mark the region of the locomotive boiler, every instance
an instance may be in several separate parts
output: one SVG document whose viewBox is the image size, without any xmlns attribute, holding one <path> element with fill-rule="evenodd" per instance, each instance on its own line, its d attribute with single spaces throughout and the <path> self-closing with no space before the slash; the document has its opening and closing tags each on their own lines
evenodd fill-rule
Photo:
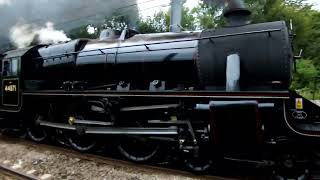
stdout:
<svg viewBox="0 0 320 180">
<path fill-rule="evenodd" d="M 16 128 L 25 129 L 29 138 L 37 142 L 43 142 L 54 137 L 58 142 L 65 143 L 80 151 L 89 151 L 100 143 L 115 144 L 122 155 L 131 161 L 140 162 L 150 161 L 169 151 L 176 154 L 188 168 L 194 171 L 213 170 L 219 162 L 230 161 L 258 167 L 268 167 L 276 177 L 307 178 L 314 167 L 310 168 L 310 164 L 317 164 L 320 159 L 317 155 L 320 135 L 320 108 L 289 89 L 292 77 L 294 57 L 292 47 L 293 38 L 284 21 L 249 24 L 250 13 L 241 1 L 226 1 L 228 5 L 224 12 L 227 24 L 222 28 L 192 32 L 141 34 L 133 30 L 125 30 L 121 32 L 110 30 L 104 31 L 105 37 L 99 40 L 85 39 L 78 39 L 65 43 L 49 45 L 40 45 L 6 52 L 2 58 L 1 77 L 1 102 L 0 109 L 4 118 L 2 125 L 7 124 Z"/>
<path fill-rule="evenodd" d="M 242 24 L 238 22 L 237 26 L 230 25 L 224 28 L 213 30 L 207 30 L 196 32 L 145 34 L 136 34 L 132 31 L 128 32 L 127 39 L 123 33 L 121 39 L 111 38 L 105 41 L 89 40 L 76 40 L 63 44 L 46 46 L 38 49 L 39 57 L 34 64 L 40 69 L 34 67 L 33 78 L 64 80 L 101 80 L 109 84 L 122 82 L 126 83 L 135 82 L 142 82 L 140 89 L 148 89 L 151 82 L 158 83 L 158 87 L 163 81 L 168 86 L 162 89 L 171 89 L 180 84 L 188 84 L 196 89 L 215 90 L 225 90 L 232 81 L 236 81 L 237 86 L 231 89 L 246 90 L 273 89 L 277 87 L 286 90 L 290 85 L 292 73 L 292 53 L 289 35 L 286 25 L 283 21 L 250 25 L 245 20 Z M 232 79 L 234 72 L 238 72 L 236 79 Z M 45 72 L 41 76 L 40 72 Z"/>
</svg>

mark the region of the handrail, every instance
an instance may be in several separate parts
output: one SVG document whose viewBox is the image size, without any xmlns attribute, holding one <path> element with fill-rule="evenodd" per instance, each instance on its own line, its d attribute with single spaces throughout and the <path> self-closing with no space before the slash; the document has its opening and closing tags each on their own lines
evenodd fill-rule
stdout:
<svg viewBox="0 0 320 180">
<path fill-rule="evenodd" d="M 92 52 L 96 51 L 100 53 L 95 55 L 102 55 L 108 54 L 102 51 L 104 50 L 117 49 L 133 47 L 141 46 L 148 47 L 145 51 L 151 51 L 150 46 L 155 45 L 165 44 L 181 42 L 185 42 L 201 40 L 208 40 L 212 41 L 212 39 L 225 37 L 229 37 L 236 36 L 252 34 L 267 33 L 270 35 L 271 32 L 281 31 L 281 29 L 266 29 L 268 30 L 250 31 L 238 33 L 225 34 L 221 35 L 217 35 L 205 37 L 196 38 L 188 39 L 176 40 L 160 42 L 150 43 L 138 44 L 122 46 L 111 47 L 105 48 L 101 48 L 90 50 L 82 51 L 78 51 L 66 53 L 63 53 L 55 55 L 44 57 L 38 57 L 33 59 L 42 59 L 59 58 L 72 55 L 76 55 L 80 53 Z M 133 51 L 129 51 L 131 52 L 121 52 L 121 54 L 129 53 L 133 53 Z M 86 55 L 82 56 L 79 57 L 94 56 L 96 56 L 94 55 Z M 166 49 L 160 49 L 162 50 L 166 50 L 175 49 L 173 48 L 170 48 Z M 158 50 L 154 50 L 152 51 L 157 51 Z"/>
</svg>

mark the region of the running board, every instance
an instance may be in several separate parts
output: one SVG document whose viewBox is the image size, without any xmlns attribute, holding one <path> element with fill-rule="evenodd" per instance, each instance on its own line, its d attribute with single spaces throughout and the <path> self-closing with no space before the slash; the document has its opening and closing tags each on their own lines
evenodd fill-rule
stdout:
<svg viewBox="0 0 320 180">
<path fill-rule="evenodd" d="M 69 130 L 77 131 L 78 132 L 82 132 L 86 134 L 93 134 L 114 135 L 177 135 L 178 133 L 178 129 L 177 127 L 163 128 L 152 128 L 132 127 L 88 127 L 88 128 L 80 126 L 75 126 L 67 124 L 50 122 L 44 121 L 39 121 L 39 125 L 54 128 Z"/>
</svg>

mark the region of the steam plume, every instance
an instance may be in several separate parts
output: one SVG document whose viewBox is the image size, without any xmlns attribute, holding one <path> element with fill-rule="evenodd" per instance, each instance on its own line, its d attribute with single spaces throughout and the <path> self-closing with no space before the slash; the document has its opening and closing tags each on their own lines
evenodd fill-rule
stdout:
<svg viewBox="0 0 320 180">
<path fill-rule="evenodd" d="M 23 48 L 29 46 L 34 43 L 41 44 L 53 44 L 68 41 L 70 40 L 62 30 L 55 30 L 54 28 L 54 24 L 50 22 L 47 22 L 45 27 L 39 27 L 35 25 L 31 24 L 23 24 L 19 23 L 14 26 L 10 29 L 10 39 L 14 44 L 15 46 L 19 48 Z"/>
<path fill-rule="evenodd" d="M 10 5 L 11 4 L 11 0 L 0 0 L 0 6 L 5 5 Z"/>
<path fill-rule="evenodd" d="M 56 29 L 62 30 L 66 33 L 68 33 L 73 29 L 89 24 L 93 25 L 99 24 L 104 22 L 105 18 L 113 16 L 113 13 L 117 13 L 117 15 L 126 14 L 130 15 L 130 27 L 134 26 L 138 19 L 138 6 L 129 6 L 137 3 L 137 0 L 0 0 L 0 51 L 3 50 L 11 49 L 10 43 L 11 35 L 10 30 L 12 30 L 14 26 L 28 24 L 29 28 L 34 29 L 35 24 L 37 28 L 44 27 L 46 22 L 51 22 L 55 24 Z M 28 33 L 22 32 L 22 36 Z M 25 20 L 21 23 L 22 18 Z"/>
</svg>

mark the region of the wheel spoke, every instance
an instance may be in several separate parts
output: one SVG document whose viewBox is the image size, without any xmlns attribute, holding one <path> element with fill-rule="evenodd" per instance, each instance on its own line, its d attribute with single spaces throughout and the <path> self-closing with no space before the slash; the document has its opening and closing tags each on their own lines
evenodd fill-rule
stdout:
<svg viewBox="0 0 320 180">
<path fill-rule="evenodd" d="M 188 169 L 194 172 L 198 173 L 205 172 L 211 168 L 212 164 L 212 160 L 209 155 L 210 155 L 205 145 L 201 145 L 199 148 L 197 153 L 195 157 L 195 155 L 194 152 L 191 152 L 184 157 L 184 163 Z"/>
<path fill-rule="evenodd" d="M 122 137 L 118 146 L 119 151 L 123 156 L 129 160 L 136 162 L 142 162 L 149 161 L 155 157 L 158 151 L 159 147 L 158 145 L 153 142 L 150 142 L 149 138 L 135 137 Z"/>
<path fill-rule="evenodd" d="M 85 135 L 79 135 L 75 133 L 69 133 L 67 136 L 68 141 L 72 148 L 78 151 L 82 152 L 86 152 L 91 150 L 95 147 L 96 143 L 96 140 L 92 137 Z"/>
<path fill-rule="evenodd" d="M 45 118 L 39 114 L 36 114 L 32 120 L 32 121 L 27 129 L 27 134 L 30 139 L 38 143 L 43 142 L 47 140 L 48 135 L 44 128 L 38 125 L 37 124 L 36 122 Z"/>
</svg>

